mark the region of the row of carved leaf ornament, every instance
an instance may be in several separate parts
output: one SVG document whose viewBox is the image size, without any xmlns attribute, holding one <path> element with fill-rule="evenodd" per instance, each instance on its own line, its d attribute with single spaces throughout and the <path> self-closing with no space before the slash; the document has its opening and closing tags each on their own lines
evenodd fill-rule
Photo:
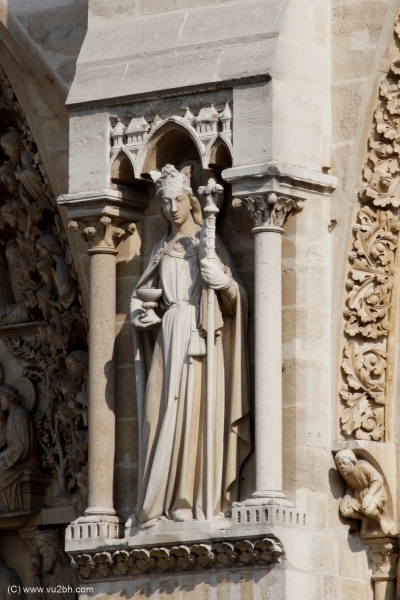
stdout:
<svg viewBox="0 0 400 600">
<path fill-rule="evenodd" d="M 278 562 L 284 555 L 283 547 L 280 541 L 273 537 L 265 537 L 257 540 L 225 541 L 214 543 L 202 543 L 191 545 L 181 545 L 177 546 L 119 550 L 115 552 L 86 553 L 75 556 L 70 556 L 72 565 L 77 569 L 83 580 L 116 577 L 123 575 L 131 576 L 147 574 L 154 572 L 189 571 L 208 568 L 226 568 L 250 565 L 264 565 Z"/>
<path fill-rule="evenodd" d="M 350 277 L 345 284 L 348 292 L 344 314 L 346 321 L 344 332 L 349 338 L 345 345 L 342 366 L 346 382 L 340 393 L 344 406 L 341 418 L 341 428 L 346 437 L 383 442 L 385 429 L 386 380 L 387 358 L 387 337 L 391 328 L 391 310 L 393 303 L 393 290 L 395 278 L 395 256 L 398 245 L 398 235 L 400 224 L 396 210 L 400 205 L 400 61 L 392 64 L 387 76 L 380 84 L 380 102 L 374 114 L 374 126 L 369 139 L 369 155 L 363 171 L 364 183 L 359 192 L 359 198 L 363 205 L 358 214 L 357 222 L 353 228 L 354 238 L 352 250 L 349 254 Z M 400 18 L 395 25 L 395 34 L 400 35 Z"/>
</svg>

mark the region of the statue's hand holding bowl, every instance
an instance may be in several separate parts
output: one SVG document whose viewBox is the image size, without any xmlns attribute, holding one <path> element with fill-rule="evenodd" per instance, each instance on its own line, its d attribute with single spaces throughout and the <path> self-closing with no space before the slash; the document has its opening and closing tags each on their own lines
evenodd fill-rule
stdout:
<svg viewBox="0 0 400 600">
<path fill-rule="evenodd" d="M 137 298 L 143 302 L 142 308 L 146 311 L 133 320 L 133 325 L 139 330 L 143 330 L 143 331 L 152 329 L 161 322 L 161 320 L 154 311 L 158 306 L 157 301 L 162 295 L 162 289 L 148 288 L 142 288 L 136 291 Z"/>
<path fill-rule="evenodd" d="M 146 311 L 145 313 L 142 313 L 134 319 L 132 323 L 135 328 L 140 331 L 148 331 L 153 329 L 159 324 L 161 320 L 155 315 L 157 319 L 150 321 L 148 319 Z"/>
</svg>

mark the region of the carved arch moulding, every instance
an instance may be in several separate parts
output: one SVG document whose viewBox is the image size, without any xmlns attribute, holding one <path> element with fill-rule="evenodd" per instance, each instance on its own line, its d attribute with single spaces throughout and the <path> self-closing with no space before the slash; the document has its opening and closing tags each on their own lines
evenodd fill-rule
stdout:
<svg viewBox="0 0 400 600">
<path fill-rule="evenodd" d="M 351 250 L 348 256 L 349 276 L 346 282 L 346 299 L 344 311 L 345 324 L 344 328 L 345 342 L 341 366 L 344 383 L 340 392 L 341 405 L 340 426 L 344 440 L 359 440 L 379 442 L 390 441 L 389 434 L 391 392 L 389 371 L 394 358 L 392 348 L 393 344 L 396 300 L 397 296 L 396 265 L 400 226 L 399 214 L 400 200 L 400 63 L 397 59 L 391 66 L 387 75 L 380 83 L 378 105 L 375 110 L 373 128 L 368 140 L 368 157 L 363 169 L 363 183 L 359 191 L 360 206 L 353 230 L 354 237 Z M 395 37 L 400 38 L 400 18 L 395 22 Z"/>
<path fill-rule="evenodd" d="M 0 472 L 0 511 L 44 507 L 65 507 L 80 514 L 86 508 L 87 466 L 87 323 L 75 267 L 67 237 L 47 175 L 27 120 L 4 72 L 0 66 L 0 362 L 5 361 L 5 369 L 0 369 L 0 394 L 20 404 L 19 417 L 11 425 L 18 430 L 25 426 L 32 436 L 29 447 L 30 459 L 35 462 L 35 470 L 24 470 L 25 459 L 13 465 L 15 476 L 12 485 L 7 487 L 7 473 Z M 1 437 L 3 450 L 12 443 L 4 433 Z M 46 488 L 40 496 L 35 492 L 41 486 Z M 11 419 L 11 413 L 4 419 Z"/>
</svg>

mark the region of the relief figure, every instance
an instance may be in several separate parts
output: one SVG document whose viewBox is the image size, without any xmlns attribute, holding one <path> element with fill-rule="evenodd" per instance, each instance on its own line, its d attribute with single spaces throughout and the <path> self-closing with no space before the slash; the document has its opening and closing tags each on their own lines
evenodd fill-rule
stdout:
<svg viewBox="0 0 400 600">
<path fill-rule="evenodd" d="M 36 431 L 30 413 L 21 404 L 22 400 L 19 391 L 13 386 L 4 383 L 0 387 L 0 505 L 0 511 L 5 512 L 13 510 L 19 510 L 23 508 L 20 487 L 20 480 L 25 471 L 38 468 Z"/>
<path fill-rule="evenodd" d="M 206 237 L 200 203 L 193 193 L 187 168 L 180 172 L 168 164 L 161 172 L 153 173 L 161 216 L 167 221 L 168 231 L 154 247 L 147 267 L 133 293 L 131 307 L 137 376 L 139 427 L 139 486 L 135 520 L 139 526 L 164 521 L 206 520 L 206 462 L 212 465 L 213 488 L 212 501 L 214 519 L 228 515 L 233 502 L 238 500 L 239 469 L 250 452 L 249 414 L 249 385 L 246 340 L 247 312 L 247 295 L 236 275 L 228 252 L 217 236 L 215 261 L 207 258 L 204 250 Z M 207 293 L 210 288 L 216 292 L 215 315 L 215 375 L 214 455 L 206 458 L 205 409 L 206 397 L 206 355 Z M 158 315 L 152 310 L 144 312 L 140 296 L 150 288 L 160 298 Z M 148 344 L 153 330 L 156 338 L 154 348 Z"/>
</svg>

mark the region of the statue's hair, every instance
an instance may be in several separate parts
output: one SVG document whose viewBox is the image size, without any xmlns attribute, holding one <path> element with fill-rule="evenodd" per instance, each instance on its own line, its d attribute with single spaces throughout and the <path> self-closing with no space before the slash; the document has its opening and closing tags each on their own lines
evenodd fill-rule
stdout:
<svg viewBox="0 0 400 600">
<path fill-rule="evenodd" d="M 58 550 L 60 550 L 61 546 L 61 541 L 59 533 L 57 530 L 47 529 L 49 530 L 40 530 L 36 535 L 36 542 L 40 541 L 44 542 Z"/>
<path fill-rule="evenodd" d="M 185 194 L 187 194 L 190 200 L 192 217 L 195 223 L 201 227 L 203 223 L 202 211 L 200 203 L 196 196 L 187 192 L 187 191 L 183 190 Z M 165 214 L 162 206 L 162 202 L 161 198 L 163 190 L 160 190 L 160 193 L 157 193 L 158 206 L 158 210 L 161 216 L 166 222 L 169 228 L 171 227 L 171 223 Z"/>
<path fill-rule="evenodd" d="M 339 458 L 345 458 L 349 460 L 354 463 L 357 463 L 357 458 L 353 451 L 349 449 L 343 449 L 336 453 L 335 458 L 335 460 Z"/>
<path fill-rule="evenodd" d="M 74 350 L 76 351 L 72 351 L 68 356 L 67 359 L 71 359 L 83 370 L 87 368 L 88 364 L 88 354 L 86 351 L 80 350 Z"/>
<path fill-rule="evenodd" d="M 10 212 L 15 213 L 13 214 L 20 212 L 21 214 L 22 212 L 25 217 L 25 206 L 23 202 L 17 198 L 15 198 L 7 202 L 1 207 L 1 211 L 3 215 L 6 213 Z"/>
<path fill-rule="evenodd" d="M 22 142 L 23 138 L 21 132 L 13 130 L 6 133 L 1 137 L 1 143 L 5 142 L 6 143 L 10 145 L 14 146 L 18 148 L 22 148 L 24 147 Z"/>
<path fill-rule="evenodd" d="M 49 252 L 58 254 L 62 255 L 63 251 L 62 247 L 58 239 L 54 235 L 50 234 L 46 234 L 41 237 L 37 240 L 36 245 L 46 248 Z"/>
<path fill-rule="evenodd" d="M 5 383 L 0 385 L 0 396 L 4 396 L 8 399 L 17 403 L 21 404 L 22 400 L 20 393 L 17 388 L 9 384 Z"/>
</svg>

